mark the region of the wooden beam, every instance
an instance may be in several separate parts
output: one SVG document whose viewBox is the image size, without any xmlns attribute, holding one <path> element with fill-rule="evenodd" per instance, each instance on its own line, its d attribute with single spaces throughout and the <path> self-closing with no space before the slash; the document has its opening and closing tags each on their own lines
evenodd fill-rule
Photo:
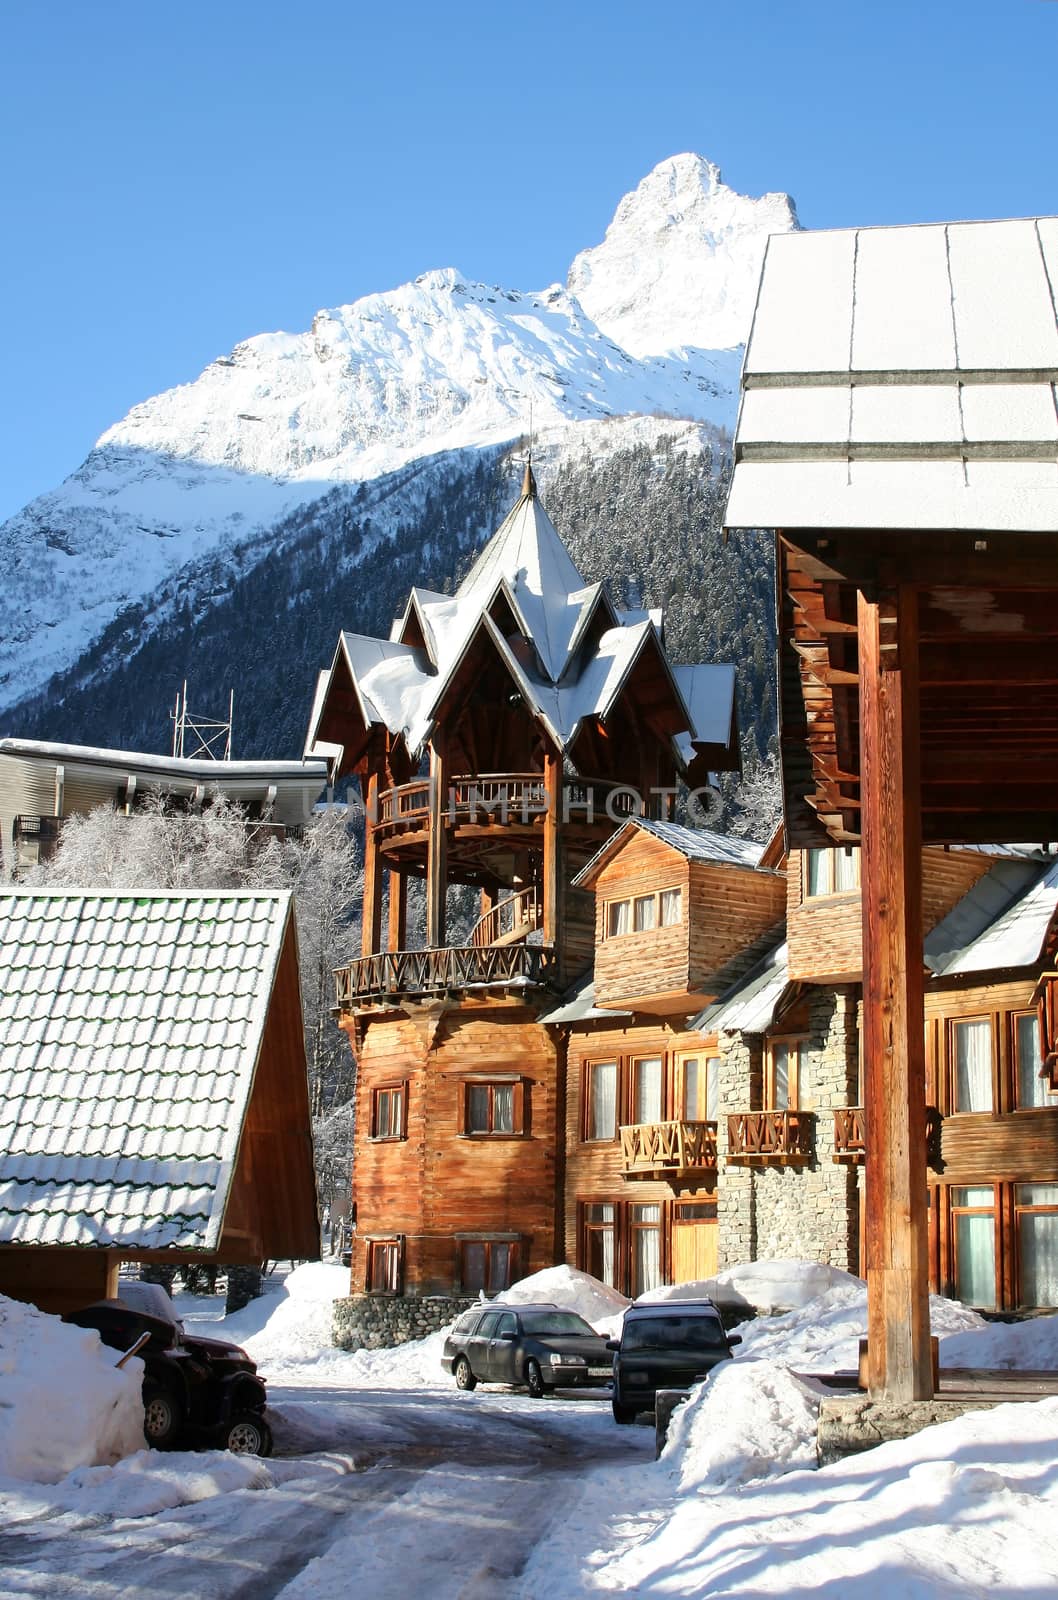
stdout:
<svg viewBox="0 0 1058 1600">
<path fill-rule="evenodd" d="M 390 867 L 388 877 L 389 898 L 388 905 L 388 950 L 393 951 L 402 950 L 406 947 L 407 931 L 407 877 L 403 871 Z"/>
<path fill-rule="evenodd" d="M 426 945 L 430 948 L 442 947 L 445 942 L 446 899 L 447 895 L 447 836 L 445 824 L 449 779 L 447 758 L 439 728 L 435 733 L 430 756 L 430 820 L 427 863 L 427 916 Z"/>
<path fill-rule="evenodd" d="M 916 596 L 907 586 L 884 596 L 883 605 L 859 593 L 861 771 L 863 803 L 863 1033 L 869 1157 L 867 1167 L 868 1374 L 870 1395 L 896 1402 L 930 1398 L 933 1394 L 929 1330 L 926 1190 L 924 1019 L 922 964 L 922 910 Z"/>
<path fill-rule="evenodd" d="M 381 877 L 377 823 L 378 809 L 378 772 L 374 768 L 368 777 L 366 801 L 365 856 L 362 932 L 362 955 L 367 956 L 379 952 L 381 937 Z"/>
<path fill-rule="evenodd" d="M 543 903 L 542 934 L 544 944 L 554 945 L 557 941 L 559 906 L 559 874 L 558 865 L 562 767 L 561 758 L 555 750 L 549 748 L 544 755 L 544 783 L 547 805 L 543 826 L 542 896 Z"/>
</svg>

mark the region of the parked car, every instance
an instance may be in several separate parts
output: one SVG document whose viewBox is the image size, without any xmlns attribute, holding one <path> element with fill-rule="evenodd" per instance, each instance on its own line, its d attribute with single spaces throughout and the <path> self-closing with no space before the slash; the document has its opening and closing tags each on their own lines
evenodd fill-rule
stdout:
<svg viewBox="0 0 1058 1600">
<path fill-rule="evenodd" d="M 533 1397 L 542 1397 L 560 1387 L 597 1384 L 610 1381 L 612 1365 L 605 1341 L 579 1315 L 550 1304 L 526 1304 L 522 1305 L 474 1307 L 458 1319 L 445 1343 L 441 1359 L 442 1367 L 453 1376 L 458 1389 L 471 1390 L 481 1381 L 525 1385 Z"/>
<path fill-rule="evenodd" d="M 272 1447 L 272 1434 L 264 1415 L 267 1391 L 252 1359 L 240 1347 L 228 1342 L 185 1334 L 175 1314 L 167 1315 L 156 1295 L 154 1312 L 127 1305 L 121 1299 L 101 1301 L 66 1315 L 64 1321 L 97 1331 L 105 1345 L 117 1351 L 128 1352 L 144 1334 L 147 1340 L 137 1352 L 143 1363 L 144 1438 L 156 1448 L 185 1447 L 226 1448 L 236 1454 L 270 1455 Z"/>
<path fill-rule="evenodd" d="M 739 1335 L 727 1335 L 718 1311 L 711 1300 L 696 1301 L 670 1301 L 632 1305 L 625 1313 L 620 1340 L 608 1341 L 606 1348 L 613 1352 L 613 1380 L 612 1409 L 615 1420 L 622 1425 L 632 1423 L 638 1413 L 652 1409 L 658 1389 L 688 1389 L 731 1355 L 732 1347 L 741 1342 Z"/>
</svg>

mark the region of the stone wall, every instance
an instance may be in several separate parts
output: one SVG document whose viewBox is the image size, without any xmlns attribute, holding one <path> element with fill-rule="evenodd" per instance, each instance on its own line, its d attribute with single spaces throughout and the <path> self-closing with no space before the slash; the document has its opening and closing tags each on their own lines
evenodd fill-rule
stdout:
<svg viewBox="0 0 1058 1600">
<path fill-rule="evenodd" d="M 847 1270 L 858 1270 L 859 1194 L 855 1168 L 833 1162 L 834 1142 L 833 1109 L 856 1104 L 858 1077 L 857 990 L 850 985 L 834 989 L 816 989 L 809 996 L 809 1035 L 802 1048 L 799 1094 L 800 1109 L 814 1113 L 813 1159 L 800 1166 L 727 1167 L 727 1113 L 760 1105 L 763 1041 L 759 1036 L 735 1035 L 721 1040 L 718 1201 L 720 1267 L 761 1259 L 803 1258 L 820 1261 Z"/>
<path fill-rule="evenodd" d="M 357 1295 L 335 1301 L 332 1331 L 333 1345 L 345 1350 L 388 1348 L 423 1337 L 443 1327 L 475 1303 L 477 1297 L 415 1297 L 380 1295 Z"/>
</svg>

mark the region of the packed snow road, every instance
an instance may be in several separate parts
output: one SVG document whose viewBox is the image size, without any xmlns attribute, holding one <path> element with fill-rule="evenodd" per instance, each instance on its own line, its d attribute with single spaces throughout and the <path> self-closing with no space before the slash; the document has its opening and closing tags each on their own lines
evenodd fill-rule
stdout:
<svg viewBox="0 0 1058 1600">
<path fill-rule="evenodd" d="M 653 1433 L 644 1428 L 615 1428 L 605 1395 L 536 1401 L 498 1389 L 461 1394 L 448 1387 L 410 1392 L 299 1386 L 272 1390 L 278 1459 L 267 1470 L 281 1478 L 273 1487 L 240 1489 L 144 1516 L 42 1512 L 0 1532 L 0 1595 L 109 1600 L 192 1595 L 198 1600 L 329 1600 L 355 1589 L 370 1600 L 401 1600 L 419 1589 L 433 1600 L 483 1600 L 522 1593 L 517 1577 L 562 1511 L 574 1481 L 596 1465 L 641 1464 L 653 1457 Z"/>
</svg>

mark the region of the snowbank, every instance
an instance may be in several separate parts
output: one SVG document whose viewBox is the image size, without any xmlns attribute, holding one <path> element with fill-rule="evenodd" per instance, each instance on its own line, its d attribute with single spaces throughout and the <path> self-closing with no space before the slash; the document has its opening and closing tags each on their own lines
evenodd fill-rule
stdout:
<svg viewBox="0 0 1058 1600">
<path fill-rule="evenodd" d="M 816 1431 L 821 1389 L 794 1376 L 785 1365 L 770 1361 L 724 1363 L 674 1413 L 662 1459 L 675 1474 L 682 1492 L 720 1493 L 751 1481 L 779 1475 L 799 1467 L 811 1468 L 816 1465 Z"/>
<path fill-rule="evenodd" d="M 1013 1324 L 991 1323 L 979 1320 L 981 1325 L 950 1333 L 939 1343 L 941 1366 L 950 1367 L 1058 1371 L 1058 1315 L 1048 1315 Z"/>
<path fill-rule="evenodd" d="M 278 1368 L 316 1362 L 322 1353 L 332 1347 L 333 1301 L 349 1294 L 349 1268 L 324 1262 L 310 1262 L 297 1267 L 276 1287 L 212 1327 L 219 1336 L 240 1343 L 260 1367 Z"/>
<path fill-rule="evenodd" d="M 543 1270 L 523 1279 L 496 1297 L 497 1302 L 516 1304 L 546 1302 L 577 1313 L 600 1331 L 608 1333 L 615 1317 L 619 1321 L 630 1302 L 624 1295 L 584 1272 L 568 1266 L 562 1265 Z"/>
<path fill-rule="evenodd" d="M 75 1468 L 114 1462 L 143 1449 L 142 1362 L 133 1358 L 122 1371 L 115 1368 L 116 1353 L 104 1347 L 96 1332 L 73 1327 L 28 1305 L 0 1296 L 0 1476 L 52 1484 Z"/>
<path fill-rule="evenodd" d="M 744 1344 L 736 1353 L 739 1360 L 778 1360 L 801 1372 L 857 1370 L 859 1341 L 866 1336 L 867 1320 L 866 1285 L 851 1277 L 846 1284 L 838 1284 L 796 1310 L 781 1316 L 763 1318 L 738 1326 Z M 932 1332 L 939 1337 L 985 1327 L 984 1319 L 967 1307 L 939 1296 L 930 1296 Z M 942 1343 L 942 1362 L 955 1365 L 946 1357 Z"/>
<path fill-rule="evenodd" d="M 863 1288 L 863 1281 L 840 1269 L 818 1262 L 791 1259 L 753 1262 L 726 1269 L 714 1277 L 691 1283 L 659 1287 L 640 1296 L 640 1302 L 654 1302 L 672 1299 L 710 1299 L 725 1309 L 753 1310 L 763 1314 L 783 1313 L 800 1309 L 833 1288 Z"/>
</svg>

